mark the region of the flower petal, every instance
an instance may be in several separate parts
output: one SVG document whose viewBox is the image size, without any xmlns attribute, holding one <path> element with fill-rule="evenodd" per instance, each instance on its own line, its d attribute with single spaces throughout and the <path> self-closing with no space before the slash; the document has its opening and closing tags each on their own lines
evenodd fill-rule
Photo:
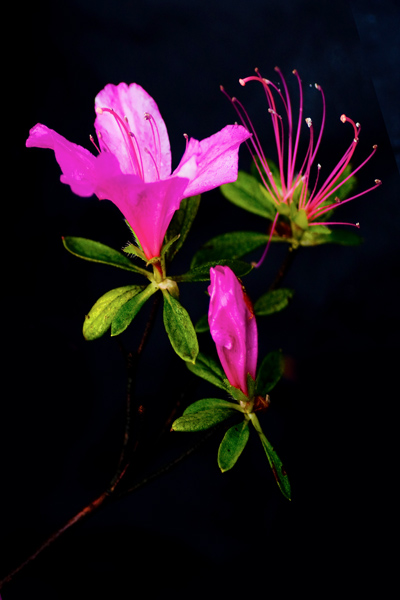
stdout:
<svg viewBox="0 0 400 600">
<path fill-rule="evenodd" d="M 109 84 L 96 96 L 95 103 L 96 108 L 106 108 L 111 109 L 123 120 L 126 116 L 128 130 L 134 134 L 134 138 L 128 139 L 119 121 L 111 114 L 107 112 L 96 116 L 95 127 L 96 131 L 100 133 L 100 144 L 102 149 L 106 149 L 117 157 L 122 172 L 126 174 L 139 174 L 134 165 L 136 160 L 143 164 L 143 175 L 145 181 L 154 181 L 159 178 L 163 179 L 171 175 L 171 155 L 169 139 L 166 127 L 155 101 L 142 87 L 135 83 L 129 84 L 121 83 L 117 85 Z M 145 112 L 151 115 L 150 119 L 145 119 Z M 153 163 L 157 163 L 158 175 Z M 136 154 L 136 159 L 132 154 Z"/>
<path fill-rule="evenodd" d="M 122 174 L 108 183 L 108 193 L 108 197 L 121 211 L 133 229 L 141 245 L 145 255 L 148 260 L 160 255 L 162 245 L 166 231 L 174 213 L 179 207 L 189 180 L 183 177 L 172 177 L 159 181 L 145 183 L 139 177 Z"/>
<path fill-rule="evenodd" d="M 218 265 L 210 270 L 211 283 L 208 289 L 210 296 L 209 316 L 210 332 L 215 343 L 222 366 L 231 385 L 240 389 L 247 395 L 247 374 L 250 373 L 251 377 L 255 380 L 258 351 L 258 338 L 256 321 L 245 300 L 243 289 L 231 268 Z"/>
<path fill-rule="evenodd" d="M 185 192 L 186 197 L 202 193 L 226 183 L 234 182 L 237 178 L 238 172 L 238 151 L 240 144 L 251 136 L 247 129 L 240 125 L 228 125 L 220 131 L 213 135 L 200 141 L 191 138 L 185 152 L 179 165 L 173 175 L 179 175 L 182 168 L 186 161 L 195 156 L 197 163 L 197 173 Z"/>
<path fill-rule="evenodd" d="M 61 180 L 65 183 L 69 184 L 74 193 L 85 197 L 90 196 L 94 193 L 96 185 L 96 158 L 86 149 L 67 140 L 53 130 L 41 124 L 38 124 L 30 130 L 30 134 L 26 142 L 26 147 L 33 147 L 48 148 L 54 150 L 56 159 L 63 173 Z"/>
</svg>

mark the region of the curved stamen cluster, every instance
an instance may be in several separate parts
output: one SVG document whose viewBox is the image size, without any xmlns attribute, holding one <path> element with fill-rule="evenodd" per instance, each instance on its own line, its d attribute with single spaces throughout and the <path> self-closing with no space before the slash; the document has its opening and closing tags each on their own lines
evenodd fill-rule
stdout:
<svg viewBox="0 0 400 600">
<path fill-rule="evenodd" d="M 114 117 L 119 129 L 129 157 L 133 174 L 138 175 L 145 182 L 145 172 L 143 164 L 143 159 L 142 152 L 144 152 L 149 156 L 154 168 L 156 176 L 154 179 L 160 180 L 160 171 L 159 166 L 161 162 L 161 144 L 159 131 L 155 120 L 149 112 L 144 113 L 144 119 L 150 124 L 155 151 L 155 157 L 147 147 L 141 148 L 138 138 L 130 129 L 127 117 L 122 118 L 114 109 L 110 108 L 96 107 L 96 115 L 102 115 L 107 112 Z M 97 132 L 101 151 L 109 151 L 105 142 L 100 133 L 101 132 Z M 92 136 L 90 140 L 94 143 Z M 100 152 L 95 143 L 97 150 Z"/>
<path fill-rule="evenodd" d="M 371 154 L 350 174 L 343 178 L 344 173 L 351 160 L 359 139 L 361 126 L 345 115 L 341 115 L 341 121 L 350 123 L 353 127 L 354 137 L 348 149 L 322 185 L 318 188 L 321 165 L 317 164 L 317 175 L 312 185 L 310 179 L 311 169 L 321 142 L 325 121 L 326 107 L 324 94 L 320 85 L 315 84 L 315 88 L 321 93 L 322 103 L 322 117 L 318 135 L 315 134 L 311 118 L 305 118 L 309 131 L 309 141 L 307 151 L 300 168 L 297 172 L 296 167 L 303 116 L 303 93 L 301 80 L 296 70 L 292 71 L 297 79 L 299 91 L 299 108 L 298 117 L 294 123 L 291 100 L 286 82 L 279 68 L 275 66 L 275 71 L 279 74 L 282 84 L 283 92 L 277 85 L 261 76 L 258 69 L 255 69 L 256 75 L 240 79 L 239 83 L 243 86 L 252 81 L 260 82 L 265 93 L 271 118 L 277 151 L 279 177 L 271 170 L 252 122 L 244 106 L 237 98 L 229 96 L 221 85 L 221 90 L 228 97 L 235 109 L 242 123 L 253 135 L 246 143 L 249 149 L 263 184 L 276 205 L 296 203 L 297 209 L 305 211 L 309 225 L 322 224 L 318 219 L 329 210 L 365 194 L 380 185 L 381 181 L 376 178 L 374 186 L 358 194 L 346 199 L 339 199 L 335 194 L 345 183 L 371 159 L 377 148 L 376 144 Z M 283 106 L 284 119 L 278 110 L 278 100 Z M 271 237 L 275 227 L 277 217 L 273 224 Z M 359 226 L 352 223 L 339 223 L 344 224 Z M 323 224 L 340 224 L 324 222 Z"/>
</svg>

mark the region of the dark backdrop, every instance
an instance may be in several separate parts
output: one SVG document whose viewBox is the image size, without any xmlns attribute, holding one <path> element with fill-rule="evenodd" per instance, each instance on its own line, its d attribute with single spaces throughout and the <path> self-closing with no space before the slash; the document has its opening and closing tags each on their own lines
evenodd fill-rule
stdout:
<svg viewBox="0 0 400 600">
<path fill-rule="evenodd" d="M 49 535 L 105 488 L 115 467 L 122 434 L 125 393 L 124 364 L 116 341 L 107 337 L 89 344 L 81 336 L 82 318 L 102 292 L 130 282 L 127 274 L 72 258 L 62 247 L 61 235 L 85 236 L 120 249 L 128 239 L 120 213 L 111 203 L 79 198 L 59 182 L 59 170 L 51 151 L 24 149 L 29 128 L 40 121 L 75 142 L 89 147 L 88 135 L 93 132 L 93 97 L 107 83 L 138 82 L 155 98 L 168 126 L 175 167 L 184 151 L 183 132 L 202 140 L 235 119 L 235 113 L 219 90 L 219 84 L 242 99 L 253 114 L 267 111 L 264 100 L 256 88 L 241 88 L 237 81 L 258 66 L 265 77 L 273 77 L 273 67 L 278 64 L 293 85 L 290 72 L 296 67 L 305 83 L 322 84 L 327 98 L 327 123 L 319 161 L 330 166 L 348 146 L 349 129 L 338 121 L 343 111 L 363 126 L 354 161 L 357 165 L 377 142 L 378 154 L 359 175 L 360 191 L 379 177 L 384 183 L 378 190 L 339 209 L 343 220 L 360 221 L 364 244 L 357 248 L 325 246 L 301 252 L 285 282 L 297 291 L 289 310 L 259 322 L 261 355 L 280 346 L 292 368 L 273 395 L 272 405 L 262 424 L 285 464 L 294 490 L 291 504 L 279 494 L 257 440 L 251 443 L 232 472 L 220 475 L 216 461 L 218 436 L 167 475 L 132 496 L 111 504 L 62 538 L 2 591 L 3 600 L 87 598 L 202 598 L 215 587 L 218 594 L 276 597 L 326 597 L 332 589 L 358 595 L 378 583 L 381 597 L 392 571 L 388 540 L 394 535 L 393 515 L 396 474 L 394 413 L 397 391 L 399 211 L 398 7 L 394 1 L 369 2 L 291 1 L 206 2 L 177 0 L 119 1 L 70 0 L 64 3 L 40 2 L 24 8 L 9 6 L 12 36 L 5 68 L 5 129 L 11 144 L 11 160 L 4 177 L 14 185 L 3 191 L 3 231 L 6 235 L 3 277 L 6 302 L 3 317 L 6 355 L 0 425 L 1 460 L 0 577 L 21 562 Z M 136 393 L 153 409 L 155 422 L 191 378 L 171 351 L 159 321 L 146 352 Z M 174 268 L 183 273 L 194 251 L 214 234 L 245 228 L 263 231 L 264 222 L 229 205 L 216 190 L 205 195 L 192 233 Z M 283 257 L 283 248 L 273 247 L 263 268 L 244 282 L 254 299 L 268 287 Z M 196 321 L 207 309 L 206 285 L 181 286 L 182 301 Z M 307 87 L 305 116 L 320 116 L 319 94 Z M 125 344 L 134 348 L 141 334 L 142 318 L 122 337 Z M 171 458 L 191 442 L 183 434 L 171 444 L 164 458 Z M 213 388 L 200 382 L 193 390 L 193 399 L 215 394 Z M 269 122 L 265 114 L 264 149 L 268 156 Z M 250 166 L 245 147 L 239 152 L 242 167 Z"/>
</svg>

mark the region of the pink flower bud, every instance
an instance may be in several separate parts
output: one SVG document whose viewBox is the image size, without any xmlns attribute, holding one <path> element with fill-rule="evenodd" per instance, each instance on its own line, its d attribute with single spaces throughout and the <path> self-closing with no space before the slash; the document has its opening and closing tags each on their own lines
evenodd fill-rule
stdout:
<svg viewBox="0 0 400 600">
<path fill-rule="evenodd" d="M 208 289 L 210 296 L 209 314 L 208 316 L 211 335 L 215 343 L 221 364 L 230 384 L 248 395 L 247 380 L 248 373 L 255 380 L 257 363 L 258 345 L 258 338 L 256 320 L 249 300 L 236 276 L 229 267 L 219 265 L 210 269 L 211 284 Z"/>
</svg>

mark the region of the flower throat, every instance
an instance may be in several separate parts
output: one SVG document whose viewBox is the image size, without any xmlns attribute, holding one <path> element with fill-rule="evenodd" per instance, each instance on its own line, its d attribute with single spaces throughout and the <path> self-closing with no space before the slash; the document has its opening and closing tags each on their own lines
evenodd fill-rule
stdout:
<svg viewBox="0 0 400 600">
<path fill-rule="evenodd" d="M 130 130 L 128 118 L 125 116 L 123 118 L 111 108 L 104 108 L 96 107 L 96 115 L 102 115 L 107 112 L 113 116 L 118 126 L 129 156 L 132 169 L 134 174 L 139 176 L 145 182 L 144 166 L 143 161 L 142 152 L 144 152 L 150 157 L 155 173 L 155 179 L 160 180 L 160 171 L 159 167 L 161 158 L 161 145 L 159 131 L 156 122 L 152 115 L 148 112 L 144 113 L 144 118 L 149 124 L 151 128 L 155 151 L 155 155 L 146 147 L 141 148 L 138 140 L 134 133 Z M 100 144 L 105 151 L 109 151 L 100 132 L 97 132 Z"/>
</svg>

